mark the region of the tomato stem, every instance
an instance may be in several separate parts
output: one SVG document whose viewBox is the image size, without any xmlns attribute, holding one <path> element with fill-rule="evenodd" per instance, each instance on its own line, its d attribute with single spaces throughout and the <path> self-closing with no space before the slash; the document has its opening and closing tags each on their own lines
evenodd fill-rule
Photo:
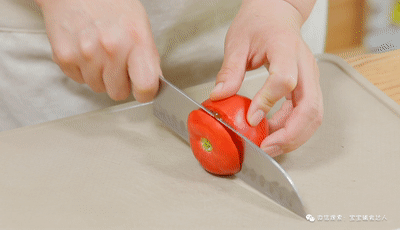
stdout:
<svg viewBox="0 0 400 230">
<path fill-rule="evenodd" d="M 203 149 L 207 152 L 211 152 L 213 148 L 209 140 L 205 138 L 201 138 L 201 141 Z"/>
</svg>

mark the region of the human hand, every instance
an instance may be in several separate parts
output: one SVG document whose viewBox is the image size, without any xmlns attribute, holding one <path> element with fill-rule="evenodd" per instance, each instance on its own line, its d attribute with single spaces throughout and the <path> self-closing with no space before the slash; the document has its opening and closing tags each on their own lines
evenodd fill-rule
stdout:
<svg viewBox="0 0 400 230">
<path fill-rule="evenodd" d="M 115 100 L 122 100 L 127 98 L 132 91 L 137 101 L 144 102 L 152 100 L 157 92 L 159 84 L 158 77 L 161 73 L 160 60 L 154 41 L 147 15 L 139 0 L 35 0 L 42 9 L 44 16 L 48 37 L 52 47 L 54 60 L 65 74 L 77 82 L 89 85 L 94 92 L 107 92 L 110 97 Z"/>
<path fill-rule="evenodd" d="M 213 101 L 229 97 L 237 93 L 242 83 L 246 71 L 256 69 L 264 65 L 268 68 L 270 74 L 265 83 L 252 100 L 247 116 L 248 122 L 253 126 L 257 125 L 279 99 L 286 97 L 285 101 L 280 109 L 269 119 L 270 135 L 262 142 L 260 147 L 272 157 L 295 150 L 310 138 L 321 124 L 323 115 L 323 108 L 322 95 L 319 83 L 319 72 L 315 58 L 301 37 L 300 29 L 304 21 L 303 15 L 292 5 L 283 0 L 244 0 L 240 9 L 226 36 L 224 60 L 220 71 L 217 76 L 216 85 L 210 97 Z"/>
</svg>

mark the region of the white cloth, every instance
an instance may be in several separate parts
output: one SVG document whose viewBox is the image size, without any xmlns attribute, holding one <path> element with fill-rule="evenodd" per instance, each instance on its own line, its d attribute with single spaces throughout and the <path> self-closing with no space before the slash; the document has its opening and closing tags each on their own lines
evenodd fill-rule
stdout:
<svg viewBox="0 0 400 230">
<path fill-rule="evenodd" d="M 52 60 L 51 48 L 46 36 L 44 23 L 40 10 L 32 0 L 0 0 L 0 131 L 36 124 L 99 109 L 133 100 L 133 96 L 122 102 L 115 102 L 106 95 L 92 92 L 89 87 L 76 83 L 64 75 Z M 161 57 L 163 74 L 179 87 L 183 88 L 207 81 L 214 80 L 222 62 L 225 36 L 231 22 L 239 9 L 241 1 L 237 0 L 211 0 L 207 1 L 181 0 L 166 1 L 156 0 L 142 2 L 148 12 L 157 47 Z M 314 53 L 322 53 L 324 49 L 327 11 L 327 0 L 318 0 L 316 5 L 309 19 L 302 30 L 304 38 Z"/>
</svg>

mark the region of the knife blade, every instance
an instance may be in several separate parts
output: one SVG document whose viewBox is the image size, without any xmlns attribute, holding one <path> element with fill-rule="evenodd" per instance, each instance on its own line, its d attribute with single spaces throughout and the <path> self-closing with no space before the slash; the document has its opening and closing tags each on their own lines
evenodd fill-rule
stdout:
<svg viewBox="0 0 400 230">
<path fill-rule="evenodd" d="M 250 186 L 277 203 L 305 219 L 306 215 L 303 203 L 295 186 L 292 180 L 289 176 L 277 162 L 253 143 L 222 120 L 215 117 L 213 113 L 192 99 L 182 91 L 165 79 L 164 77 L 160 76 L 160 86 L 159 91 L 153 102 L 153 114 L 167 125 L 171 129 L 182 138 L 189 143 L 189 139 L 187 125 L 187 119 L 191 111 L 196 110 L 200 108 L 209 114 L 214 117 L 226 127 L 230 129 L 240 137 L 244 143 L 244 156 L 241 171 L 234 175 Z"/>
</svg>

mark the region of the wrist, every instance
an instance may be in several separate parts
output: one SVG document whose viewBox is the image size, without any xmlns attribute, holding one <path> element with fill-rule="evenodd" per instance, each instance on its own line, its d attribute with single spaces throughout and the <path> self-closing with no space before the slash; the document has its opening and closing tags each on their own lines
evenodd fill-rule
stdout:
<svg viewBox="0 0 400 230">
<path fill-rule="evenodd" d="M 307 20 L 310 15 L 313 8 L 317 0 L 281 0 L 279 1 L 284 1 L 290 4 L 291 5 L 299 12 L 303 19 L 302 24 Z"/>
<path fill-rule="evenodd" d="M 243 11 L 248 13 L 246 14 L 256 15 L 256 17 L 263 17 L 263 20 L 268 22 L 271 25 L 276 25 L 273 27 L 277 28 L 288 31 L 288 30 L 292 30 L 299 33 L 302 26 L 304 22 L 302 16 L 298 10 L 289 3 L 284 0 L 243 0 L 239 14 Z"/>
<path fill-rule="evenodd" d="M 287 7 L 282 7 L 282 4 L 289 6 L 298 13 L 301 19 L 300 22 L 301 25 L 305 22 L 311 13 L 312 10 L 317 0 L 243 0 L 242 2 L 242 6 L 245 5 L 259 4 L 266 6 L 265 9 L 270 9 L 275 12 L 278 8 L 282 9 Z"/>
</svg>

